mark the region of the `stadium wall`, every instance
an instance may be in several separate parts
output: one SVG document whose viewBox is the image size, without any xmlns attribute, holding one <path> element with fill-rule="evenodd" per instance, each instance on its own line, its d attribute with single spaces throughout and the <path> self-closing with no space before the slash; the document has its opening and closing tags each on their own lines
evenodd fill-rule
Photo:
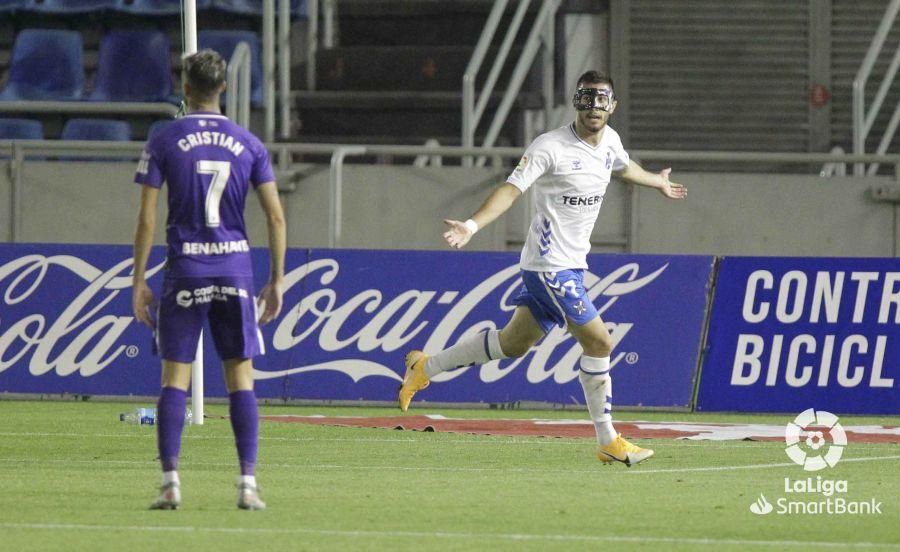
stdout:
<svg viewBox="0 0 900 552">
<path fill-rule="evenodd" d="M 889 257 L 899 255 L 900 219 L 897 206 L 872 200 L 870 188 L 894 182 L 886 177 L 861 178 L 766 174 L 675 173 L 675 179 L 690 186 L 688 202 L 671 203 L 652 190 L 611 184 L 593 235 L 594 252 L 618 252 L 714 255 L 763 255 Z M 429 167 L 348 165 L 344 167 L 343 247 L 444 250 L 441 235 L 444 217 L 466 217 L 484 200 L 492 186 L 506 178 L 506 171 L 452 167 Z M 131 163 L 27 161 L 21 174 L 22 215 L 18 242 L 131 243 L 138 198 Z M 282 195 L 288 222 L 288 242 L 291 247 L 324 247 L 328 245 L 328 166 L 299 165 L 295 190 Z M 527 201 L 519 201 L 508 214 L 476 236 L 471 246 L 473 250 L 518 250 L 525 232 Z M 252 198 L 247 213 L 252 242 L 265 243 L 265 223 Z M 0 241 L 11 241 L 12 201 L 0 202 Z M 0 197 L 11 198 L 11 171 L 0 171 Z M 161 243 L 163 235 L 161 223 L 155 238 Z"/>
</svg>

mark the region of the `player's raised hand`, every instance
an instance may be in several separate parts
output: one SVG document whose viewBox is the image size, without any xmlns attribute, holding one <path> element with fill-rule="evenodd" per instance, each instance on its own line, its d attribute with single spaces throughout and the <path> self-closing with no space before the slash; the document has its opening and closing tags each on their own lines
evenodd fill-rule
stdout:
<svg viewBox="0 0 900 552">
<path fill-rule="evenodd" d="M 155 328 L 155 321 L 151 315 L 151 310 L 155 302 L 154 294 L 145 281 L 141 281 L 133 286 L 133 295 L 132 300 L 133 314 L 138 321 L 153 329 Z"/>
<path fill-rule="evenodd" d="M 660 171 L 659 175 L 663 183 L 659 190 L 665 196 L 671 199 L 683 199 L 687 197 L 687 189 L 684 185 L 669 181 L 669 175 L 671 172 L 671 168 L 667 168 Z"/>
<path fill-rule="evenodd" d="M 443 235 L 449 246 L 453 248 L 459 249 L 466 245 L 474 234 L 468 226 L 463 222 L 455 220 L 445 219 L 444 223 L 450 227 Z"/>
<path fill-rule="evenodd" d="M 257 302 L 260 313 L 259 324 L 264 325 L 273 320 L 278 316 L 282 308 L 283 294 L 283 284 L 279 281 L 269 281 L 264 287 L 261 292 Z"/>
</svg>

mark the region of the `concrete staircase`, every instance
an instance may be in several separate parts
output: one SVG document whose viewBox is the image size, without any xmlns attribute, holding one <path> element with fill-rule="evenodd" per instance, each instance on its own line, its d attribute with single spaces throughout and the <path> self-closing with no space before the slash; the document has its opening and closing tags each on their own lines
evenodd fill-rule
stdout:
<svg viewBox="0 0 900 552">
<path fill-rule="evenodd" d="M 305 66 L 295 66 L 292 78 L 299 127 L 293 135 L 297 141 L 319 143 L 422 144 L 429 139 L 436 139 L 443 145 L 459 145 L 461 132 L 462 78 L 493 2 L 489 0 L 467 0 L 451 1 L 415 0 L 400 2 L 377 0 L 344 0 L 339 3 L 339 47 L 318 52 L 317 61 L 317 91 L 304 91 Z M 540 106 L 539 72 L 532 71 L 497 144 L 519 144 L 520 109 Z M 508 58 L 504 72 L 511 72 L 522 46 L 517 44 Z M 487 110 L 485 120 L 499 101 L 501 91 L 494 94 Z M 498 34 L 497 42 L 502 39 L 508 20 L 508 15 Z M 492 59 L 489 55 L 481 73 L 486 74 Z M 525 32 L 520 30 L 517 42 L 524 40 Z M 483 133 L 489 124 L 485 121 L 480 129 Z M 522 28 L 531 28 L 528 19 Z"/>
</svg>

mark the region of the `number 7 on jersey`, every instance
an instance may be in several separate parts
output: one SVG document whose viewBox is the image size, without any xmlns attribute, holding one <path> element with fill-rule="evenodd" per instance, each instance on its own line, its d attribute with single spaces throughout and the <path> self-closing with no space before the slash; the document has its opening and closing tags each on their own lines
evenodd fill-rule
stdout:
<svg viewBox="0 0 900 552">
<path fill-rule="evenodd" d="M 231 163 L 227 161 L 222 161 L 200 160 L 196 165 L 198 174 L 211 175 L 212 179 L 206 195 L 205 206 L 206 227 L 218 227 L 220 224 L 220 205 L 221 199 L 230 176 Z"/>
</svg>

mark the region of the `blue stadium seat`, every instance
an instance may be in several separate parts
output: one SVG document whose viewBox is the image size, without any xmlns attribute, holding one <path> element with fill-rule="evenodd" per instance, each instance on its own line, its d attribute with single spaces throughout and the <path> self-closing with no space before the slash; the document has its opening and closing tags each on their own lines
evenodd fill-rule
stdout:
<svg viewBox="0 0 900 552">
<path fill-rule="evenodd" d="M 136 14 L 145 15 L 172 15 L 181 14 L 182 0 L 113 0 L 116 4 L 116 9 L 120 11 Z M 212 6 L 212 0 L 196 0 L 196 4 L 197 10 L 206 9 Z"/>
<path fill-rule="evenodd" d="M 40 140 L 44 138 L 43 127 L 42 123 L 37 120 L 17 118 L 12 118 L 8 119 L 0 119 L 0 140 L 29 139 Z"/>
<path fill-rule="evenodd" d="M 124 121 L 97 119 L 75 118 L 67 121 L 63 128 L 61 138 L 64 140 L 93 140 L 116 141 L 129 141 L 131 137 L 131 131 L 129 123 Z"/>
<path fill-rule="evenodd" d="M 13 48 L 7 84 L 0 94 L 0 100 L 16 101 L 21 100 L 72 100 L 81 98 L 84 86 L 83 51 L 81 35 L 77 31 L 34 29 L 22 30 L 17 36 Z"/>
<path fill-rule="evenodd" d="M 198 34 L 198 40 L 199 48 L 210 48 L 216 51 L 228 61 L 231 57 L 238 43 L 247 41 L 251 52 L 251 103 L 255 106 L 261 106 L 263 102 L 262 71 L 261 60 L 261 49 L 259 36 L 254 31 L 224 30 L 201 30 Z M 229 84 L 234 87 L 234 82 Z"/>
<path fill-rule="evenodd" d="M 262 8 L 263 0 L 212 0 L 213 7 L 229 12 L 246 15 L 253 15 L 262 16 Z M 291 0 L 291 7 L 292 15 L 300 17 L 306 17 L 307 13 L 306 0 Z M 276 10 L 278 5 L 278 0 L 276 0 Z"/>
<path fill-rule="evenodd" d="M 72 14 L 79 13 L 84 13 L 106 9 L 111 9 L 115 7 L 118 0 L 25 0 L 23 9 L 48 13 Z"/>
<path fill-rule="evenodd" d="M 167 101 L 171 99 L 172 89 L 172 80 L 169 55 L 169 42 L 162 32 L 150 30 L 115 30 L 109 32 L 102 38 L 99 49 L 98 68 L 94 88 L 89 99 L 99 101 Z"/>
<path fill-rule="evenodd" d="M 25 7 L 29 0 L 0 0 L 0 12 L 10 12 Z"/>
</svg>

